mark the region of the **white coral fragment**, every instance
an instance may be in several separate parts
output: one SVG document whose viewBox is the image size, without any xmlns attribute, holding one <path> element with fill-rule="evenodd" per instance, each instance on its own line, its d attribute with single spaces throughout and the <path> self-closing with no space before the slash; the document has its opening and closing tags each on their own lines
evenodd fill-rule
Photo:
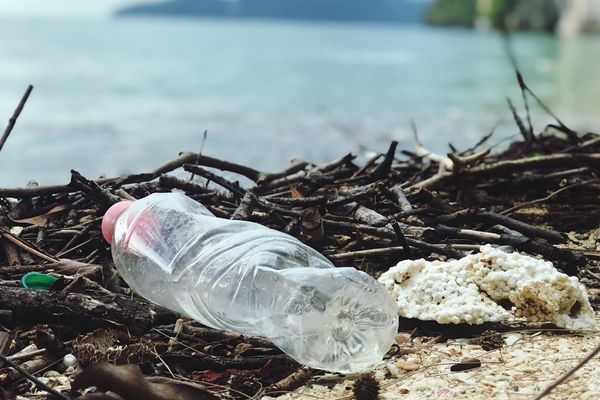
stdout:
<svg viewBox="0 0 600 400">
<path fill-rule="evenodd" d="M 469 255 L 461 259 L 447 262 L 418 260 L 405 260 L 383 273 L 379 279 L 393 294 L 396 299 L 400 316 L 435 321 L 442 324 L 454 323 L 481 324 L 485 322 L 511 321 L 519 318 L 539 322 L 551 322 L 560 327 L 571 329 L 595 329 L 594 313 L 589 302 L 585 288 L 577 279 L 558 272 L 550 262 L 517 253 L 507 253 L 490 245 L 480 247 L 480 253 Z"/>
</svg>

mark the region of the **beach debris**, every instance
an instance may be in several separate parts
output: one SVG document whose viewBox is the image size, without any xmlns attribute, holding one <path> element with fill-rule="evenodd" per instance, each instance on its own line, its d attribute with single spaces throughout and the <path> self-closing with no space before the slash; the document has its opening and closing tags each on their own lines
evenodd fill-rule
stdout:
<svg viewBox="0 0 600 400">
<path fill-rule="evenodd" d="M 577 330 L 595 329 L 594 313 L 589 302 L 585 288 L 576 277 L 571 277 L 557 271 L 552 263 L 516 252 L 508 253 L 488 245 L 480 247 L 480 252 L 466 256 L 458 260 L 445 261 L 405 260 L 383 273 L 379 279 L 393 294 L 396 300 L 400 317 L 435 321 L 442 324 L 479 324 L 520 319 L 537 322 L 551 322 L 559 327 Z"/>
<path fill-rule="evenodd" d="M 21 277 L 21 287 L 29 289 L 38 290 L 49 290 L 52 286 L 58 279 L 54 276 L 37 272 L 30 272 Z"/>
</svg>

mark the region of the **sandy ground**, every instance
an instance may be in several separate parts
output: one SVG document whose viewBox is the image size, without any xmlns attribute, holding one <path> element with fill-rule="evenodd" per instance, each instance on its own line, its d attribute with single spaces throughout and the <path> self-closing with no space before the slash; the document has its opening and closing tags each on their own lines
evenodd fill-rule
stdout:
<svg viewBox="0 0 600 400">
<path fill-rule="evenodd" d="M 575 335 L 530 329 L 502 334 L 504 345 L 499 349 L 486 351 L 472 340 L 456 339 L 437 344 L 432 338 L 411 338 L 409 333 L 397 333 L 398 354 L 382 363 L 374 372 L 381 385 L 380 400 L 397 399 L 405 400 L 456 399 L 487 399 L 532 400 L 541 392 L 576 365 L 600 344 L 600 331 L 581 332 Z M 353 400 L 352 387 L 357 376 L 330 374 L 318 377 L 293 392 L 288 393 L 276 398 L 281 400 L 318 399 Z M 564 383 L 557 387 L 545 400 L 600 399 L 600 357 L 596 356 Z M 42 379 L 53 388 L 67 390 L 70 386 L 69 377 L 50 370 Z M 481 367 L 459 372 L 451 372 L 449 368 L 462 360 L 474 358 L 480 360 Z M 44 392 L 21 396 L 17 396 L 17 400 L 46 399 Z M 600 328 L 600 312 L 596 312 L 596 321 Z M 263 400 L 272 399 L 266 395 Z"/>
<path fill-rule="evenodd" d="M 420 399 L 532 399 L 573 367 L 600 344 L 600 332 L 588 332 L 577 335 L 556 334 L 531 330 L 507 333 L 503 335 L 505 346 L 497 350 L 485 351 L 471 340 L 451 340 L 445 343 L 428 343 L 419 339 L 411 340 L 408 334 L 398 334 L 397 340 L 403 355 L 395 356 L 376 369 L 375 374 L 381 385 L 381 399 L 415 400 Z M 600 357 L 595 357 L 574 375 L 545 398 L 549 400 L 581 399 L 585 400 L 600 399 Z M 283 400 L 310 399 L 353 399 L 351 388 L 355 377 L 344 377 L 336 383 L 332 382 L 327 386 L 313 382 L 278 398 Z M 481 367 L 461 372 L 450 372 L 451 366 L 466 358 L 475 358 L 481 360 Z M 325 377 L 320 382 L 329 379 L 335 382 L 335 376 Z M 595 317 L 600 328 L 600 311 Z"/>
</svg>

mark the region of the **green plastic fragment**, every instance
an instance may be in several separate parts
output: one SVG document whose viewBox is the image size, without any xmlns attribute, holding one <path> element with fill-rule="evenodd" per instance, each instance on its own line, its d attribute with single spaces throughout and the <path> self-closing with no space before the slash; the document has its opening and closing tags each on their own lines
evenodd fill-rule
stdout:
<svg viewBox="0 0 600 400">
<path fill-rule="evenodd" d="M 54 276 L 42 273 L 36 272 L 30 272 L 21 277 L 21 287 L 36 290 L 47 290 L 59 279 Z"/>
</svg>

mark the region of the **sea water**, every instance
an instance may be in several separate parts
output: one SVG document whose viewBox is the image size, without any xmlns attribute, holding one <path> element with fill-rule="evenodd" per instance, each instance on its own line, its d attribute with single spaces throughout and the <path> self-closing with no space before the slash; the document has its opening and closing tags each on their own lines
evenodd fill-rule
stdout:
<svg viewBox="0 0 600 400">
<path fill-rule="evenodd" d="M 70 169 L 76 169 L 91 178 L 145 171 L 176 157 L 179 151 L 199 151 L 268 171 L 283 170 L 294 157 L 322 163 L 352 151 L 365 158 L 373 151 L 385 151 L 391 140 L 399 140 L 401 148 L 413 148 L 414 142 L 410 121 L 414 120 L 423 144 L 434 152 L 447 152 L 449 143 L 464 150 L 499 123 L 490 145 L 518 133 L 505 102 L 509 95 L 525 116 L 514 76 L 499 34 L 421 26 L 195 19 L 118 19 L 98 20 L 0 20 L 0 113 L 7 121 L 29 82 L 36 87 L 0 157 L 1 180 L 0 187 L 25 185 L 30 178 L 44 184 L 68 183 Z M 516 34 L 512 41 L 527 83 L 572 127 L 585 129 L 598 128 L 600 38 L 592 36 L 566 41 L 540 34 Z M 534 127 L 539 131 L 550 120 L 533 104 Z M 209 132 L 203 144 L 203 131 Z"/>
</svg>

